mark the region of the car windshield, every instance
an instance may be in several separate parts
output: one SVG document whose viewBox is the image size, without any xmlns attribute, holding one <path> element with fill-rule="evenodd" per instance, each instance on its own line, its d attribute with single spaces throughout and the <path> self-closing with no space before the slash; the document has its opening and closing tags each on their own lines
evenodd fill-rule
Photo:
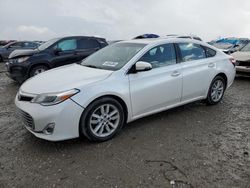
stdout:
<svg viewBox="0 0 250 188">
<path fill-rule="evenodd" d="M 59 38 L 54 38 L 56 39 L 52 39 L 42 44 L 38 47 L 38 50 L 42 51 L 43 50 L 44 50 L 49 47 L 53 44 L 59 40 Z"/>
<path fill-rule="evenodd" d="M 250 52 L 250 44 L 249 42 L 246 46 L 241 49 L 241 51 L 246 52 Z"/>
<path fill-rule="evenodd" d="M 90 56 L 86 59 L 82 61 L 81 65 L 89 67 L 102 69 L 115 71 L 120 69 L 139 52 L 142 48 L 146 46 L 146 44 L 130 43 L 116 43 L 114 44 L 106 47 Z"/>
</svg>

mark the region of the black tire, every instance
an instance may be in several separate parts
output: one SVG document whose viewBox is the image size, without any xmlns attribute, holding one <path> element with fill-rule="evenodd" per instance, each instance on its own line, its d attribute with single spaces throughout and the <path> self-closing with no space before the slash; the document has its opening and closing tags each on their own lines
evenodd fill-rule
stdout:
<svg viewBox="0 0 250 188">
<path fill-rule="evenodd" d="M 4 62 L 2 56 L 0 56 L 0 63 Z"/>
<path fill-rule="evenodd" d="M 49 68 L 47 66 L 41 65 L 39 65 L 34 67 L 30 70 L 29 76 L 32 77 L 38 74 L 40 73 L 38 73 L 36 72 L 39 72 L 40 69 L 40 72 L 41 73 L 48 70 Z"/>
<path fill-rule="evenodd" d="M 124 123 L 125 119 L 124 110 L 122 106 L 118 101 L 113 98 L 109 97 L 104 97 L 99 99 L 98 99 L 91 103 L 84 111 L 81 117 L 79 128 L 80 135 L 83 136 L 83 135 L 89 139 L 90 141 L 99 142 L 103 142 L 108 140 L 114 137 L 121 129 Z M 104 136 L 97 136 L 92 129 L 93 129 L 90 122 L 91 118 L 93 118 L 92 114 L 93 115 L 102 105 L 110 105 L 116 108 L 117 111 L 118 109 L 119 118 L 120 116 L 119 121 L 117 119 L 117 123 L 118 125 L 113 131 L 110 135 Z M 105 127 L 104 129 L 106 129 L 106 128 L 104 124 L 102 127 Z M 100 122 L 96 126 L 96 127 L 99 126 Z"/>
<path fill-rule="evenodd" d="M 222 99 L 223 98 L 226 87 L 226 82 L 224 78 L 220 76 L 216 76 L 211 83 L 210 86 L 209 90 L 207 95 L 206 102 L 208 105 L 214 105 L 219 103 Z M 213 87 L 215 83 L 220 82 L 220 80 L 223 85 L 222 87 L 224 88 L 220 91 L 222 92 L 220 97 L 215 100 L 212 94 L 213 90 Z"/>
</svg>

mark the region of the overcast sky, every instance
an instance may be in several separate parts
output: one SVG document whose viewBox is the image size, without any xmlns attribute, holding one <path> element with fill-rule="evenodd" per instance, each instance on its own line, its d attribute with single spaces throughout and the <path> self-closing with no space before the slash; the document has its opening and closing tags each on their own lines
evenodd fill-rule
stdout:
<svg viewBox="0 0 250 188">
<path fill-rule="evenodd" d="M 104 37 L 110 40 L 115 39 L 129 39 L 140 34 L 147 33 L 153 33 L 161 35 L 172 34 L 195 34 L 207 41 L 219 37 L 226 37 L 230 36 L 243 37 L 250 37 L 250 0 L 154 0 L 0 0 L 0 39 L 39 40 L 47 40 L 55 37 L 71 35 L 87 35 Z"/>
</svg>

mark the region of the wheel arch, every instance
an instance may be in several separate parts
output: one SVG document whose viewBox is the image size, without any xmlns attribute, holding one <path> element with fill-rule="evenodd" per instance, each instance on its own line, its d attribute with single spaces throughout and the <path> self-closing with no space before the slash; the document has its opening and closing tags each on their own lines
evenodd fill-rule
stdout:
<svg viewBox="0 0 250 188">
<path fill-rule="evenodd" d="M 50 65 L 48 63 L 42 62 L 40 63 L 33 64 L 29 67 L 28 72 L 28 76 L 30 76 L 30 73 L 33 68 L 39 66 L 45 66 L 49 69 L 51 69 Z"/>
<path fill-rule="evenodd" d="M 210 87 L 213 80 L 218 76 L 220 76 L 225 79 L 225 83 L 226 85 L 225 90 L 226 90 L 228 82 L 228 79 L 225 73 L 221 72 L 218 73 L 214 75 L 216 76 L 212 77 L 212 80 L 211 78 L 210 83 L 206 91 L 206 95 L 205 96 L 207 97 L 209 90 Z"/>
<path fill-rule="evenodd" d="M 120 96 L 113 94 L 105 94 L 100 96 L 99 96 L 89 102 L 87 106 L 86 107 L 86 108 L 92 103 L 95 101 L 105 97 L 109 97 L 114 99 L 118 101 L 122 106 L 125 113 L 124 112 L 125 118 L 125 122 L 127 121 L 128 115 L 128 107 L 126 103 Z"/>
<path fill-rule="evenodd" d="M 120 97 L 114 94 L 106 94 L 101 96 L 100 96 L 94 99 L 90 102 L 88 104 L 85 109 L 89 107 L 88 106 L 94 102 L 95 101 L 105 97 L 109 97 L 114 99 L 118 101 L 121 104 L 124 111 L 124 123 L 126 123 L 128 118 L 128 107 L 125 101 Z M 79 136 L 81 133 L 81 126 L 82 116 L 83 116 L 85 111 L 83 110 L 81 117 L 79 121 L 79 126 L 78 131 L 79 129 Z"/>
<path fill-rule="evenodd" d="M 221 76 L 225 81 L 226 86 L 225 89 L 227 88 L 228 80 L 228 79 L 225 73 L 221 72 L 217 74 L 213 79 L 218 76 Z"/>
</svg>

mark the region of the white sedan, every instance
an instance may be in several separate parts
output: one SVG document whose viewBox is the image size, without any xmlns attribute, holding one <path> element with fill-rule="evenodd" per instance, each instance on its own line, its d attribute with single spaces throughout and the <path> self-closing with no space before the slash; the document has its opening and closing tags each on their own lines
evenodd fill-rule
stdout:
<svg viewBox="0 0 250 188">
<path fill-rule="evenodd" d="M 164 39 L 159 38 L 157 39 L 146 39 L 126 41 L 120 42 L 106 47 L 85 59 L 81 64 L 75 64 L 62 67 L 42 73 L 26 81 L 20 88 L 15 100 L 16 105 L 26 128 L 37 137 L 47 140 L 54 141 L 64 140 L 78 137 L 82 135 L 86 136 L 90 141 L 104 141 L 109 139 L 119 132 L 124 124 L 146 116 L 195 101 L 200 100 L 205 100 L 208 104 L 213 105 L 218 103 L 222 100 L 225 90 L 233 83 L 235 75 L 235 63 L 234 59 L 206 43 L 200 41 L 189 39 L 172 38 Z"/>
</svg>

